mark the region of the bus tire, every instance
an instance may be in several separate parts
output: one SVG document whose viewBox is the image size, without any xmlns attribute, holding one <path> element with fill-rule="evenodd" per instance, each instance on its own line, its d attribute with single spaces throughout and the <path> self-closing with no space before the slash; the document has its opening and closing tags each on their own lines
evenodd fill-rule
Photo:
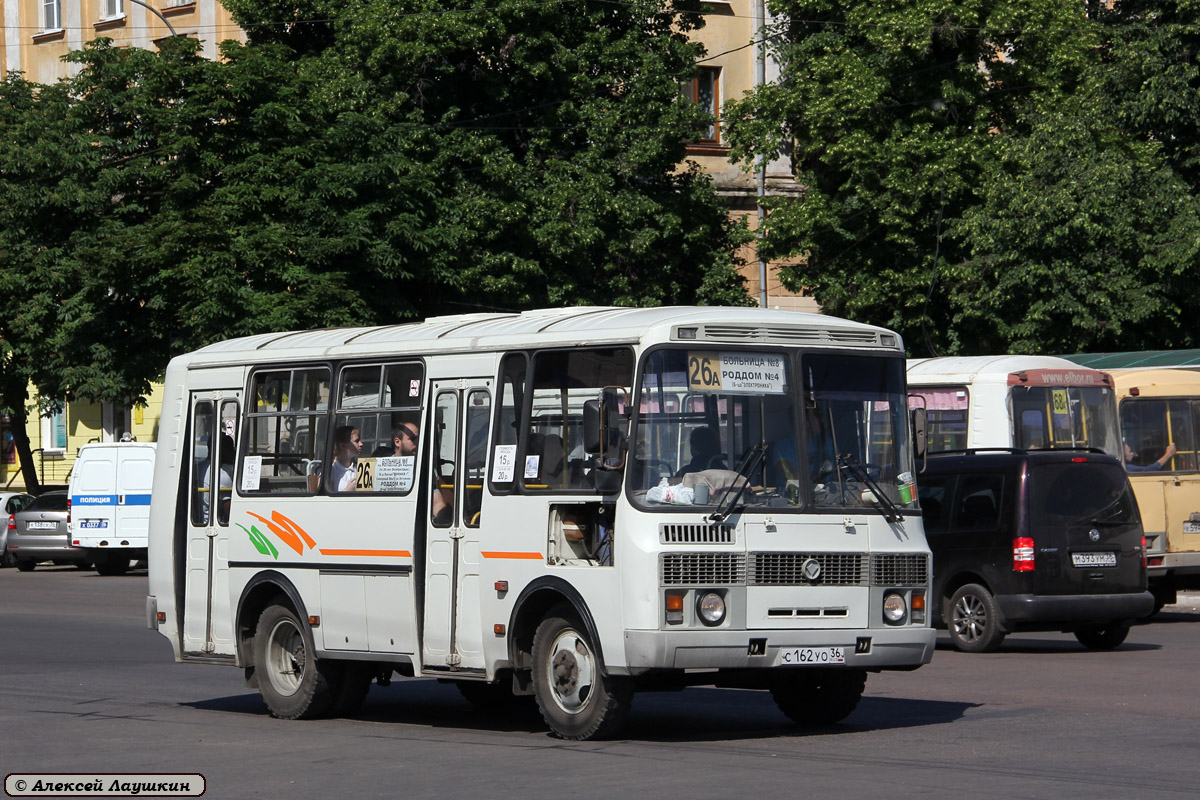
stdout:
<svg viewBox="0 0 1200 800">
<path fill-rule="evenodd" d="M 609 737 L 621 728 L 632 701 L 632 684 L 627 678 L 607 675 L 584 626 L 570 606 L 560 605 L 550 610 L 535 632 L 532 651 L 533 663 L 532 680 L 535 698 L 543 719 L 557 737 L 570 740 L 585 740 Z"/>
<path fill-rule="evenodd" d="M 971 583 L 960 587 L 951 598 L 947 627 L 952 644 L 961 651 L 974 653 L 993 652 L 999 648 L 1007 634 L 1002 630 L 998 605 L 990 592 L 983 586 Z"/>
<path fill-rule="evenodd" d="M 780 710 L 795 722 L 804 725 L 827 725 L 839 722 L 851 714 L 857 706 L 865 689 L 866 671 L 859 669 L 838 669 L 804 668 L 777 670 L 772 677 L 770 688 L 772 696 Z"/>
<path fill-rule="evenodd" d="M 335 698 L 330 678 L 337 665 L 317 659 L 311 631 L 288 606 L 273 604 L 264 610 L 258 621 L 253 646 L 259 688 L 272 716 L 282 719 L 306 719 L 319 716 L 328 711 Z"/>
</svg>

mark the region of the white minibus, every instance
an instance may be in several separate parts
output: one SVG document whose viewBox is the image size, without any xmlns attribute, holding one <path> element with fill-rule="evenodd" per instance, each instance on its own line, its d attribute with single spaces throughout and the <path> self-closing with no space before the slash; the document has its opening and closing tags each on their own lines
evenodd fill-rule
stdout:
<svg viewBox="0 0 1200 800">
<path fill-rule="evenodd" d="M 1051 449 L 1072 448 L 1092 448 L 1120 458 L 1121 452 L 1113 379 L 1105 372 L 1081 367 L 1065 359 L 1047 356 L 1011 355 L 1003 356 L 947 357 L 909 360 L 907 372 L 911 405 L 925 409 L 929 452 L 985 448 Z"/>
<path fill-rule="evenodd" d="M 480 706 L 532 693 L 551 731 L 565 739 L 615 735 L 636 691 L 702 684 L 768 690 L 784 713 L 804 725 L 836 722 L 855 710 L 870 672 L 913 669 L 930 661 L 936 640 L 926 614 L 931 562 L 913 486 L 913 454 L 901 339 L 891 331 L 825 316 L 775 310 L 720 308 L 572 308 L 435 318 L 406 325 L 266 334 L 218 343 L 172 360 L 168 368 L 151 515 L 148 623 L 171 641 L 177 661 L 239 666 L 277 718 L 354 713 L 372 685 L 398 675 L 452 680 Z"/>
</svg>

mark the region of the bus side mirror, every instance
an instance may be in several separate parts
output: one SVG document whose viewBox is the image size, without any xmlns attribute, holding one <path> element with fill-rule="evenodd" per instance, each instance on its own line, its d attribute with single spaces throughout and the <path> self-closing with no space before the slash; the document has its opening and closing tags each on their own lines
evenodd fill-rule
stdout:
<svg viewBox="0 0 1200 800">
<path fill-rule="evenodd" d="M 599 454 L 601 447 L 601 426 L 600 403 L 598 399 L 584 401 L 583 407 L 583 441 L 585 451 L 589 454 Z"/>
<path fill-rule="evenodd" d="M 916 408 L 911 411 L 912 436 L 914 447 L 914 451 L 917 458 L 921 458 L 925 456 L 927 447 L 927 413 L 925 408 Z"/>
</svg>

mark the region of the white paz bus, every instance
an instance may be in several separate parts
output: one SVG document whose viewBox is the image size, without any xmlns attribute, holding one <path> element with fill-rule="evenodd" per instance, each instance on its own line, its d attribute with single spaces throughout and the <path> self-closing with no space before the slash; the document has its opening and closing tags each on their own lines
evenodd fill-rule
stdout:
<svg viewBox="0 0 1200 800">
<path fill-rule="evenodd" d="M 931 560 L 915 498 L 902 342 L 893 332 L 820 315 L 749 308 L 576 308 L 438 318 L 400 326 L 268 334 L 219 343 L 173 360 L 168 366 L 151 516 L 149 624 L 171 640 L 177 661 L 240 666 L 277 718 L 354 713 L 374 679 L 385 684 L 392 674 L 455 680 L 467 698 L 481 705 L 515 694 L 533 694 L 549 727 L 562 738 L 581 739 L 615 734 L 636 690 L 701 684 L 770 690 L 783 712 L 800 723 L 829 724 L 854 711 L 870 671 L 913 669 L 930 661 L 936 639 L 926 617 Z"/>
<path fill-rule="evenodd" d="M 926 411 L 928 447 L 931 452 L 977 448 L 1061 449 L 1066 448 L 1094 448 L 1119 458 L 1122 454 L 1113 381 L 1109 373 L 1082 367 L 1059 357 L 1025 355 L 946 357 L 909 360 L 907 374 L 911 404 Z"/>
</svg>

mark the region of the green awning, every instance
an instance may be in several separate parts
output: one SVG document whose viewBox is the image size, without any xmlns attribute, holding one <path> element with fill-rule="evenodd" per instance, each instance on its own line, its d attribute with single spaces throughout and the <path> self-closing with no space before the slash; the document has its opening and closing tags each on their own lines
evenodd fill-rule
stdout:
<svg viewBox="0 0 1200 800">
<path fill-rule="evenodd" d="M 1099 370 L 1144 367 L 1163 367 L 1200 366 L 1200 349 L 1186 349 L 1182 350 L 1171 350 L 1105 353 L 1087 353 L 1062 356 L 1081 366 Z"/>
</svg>

